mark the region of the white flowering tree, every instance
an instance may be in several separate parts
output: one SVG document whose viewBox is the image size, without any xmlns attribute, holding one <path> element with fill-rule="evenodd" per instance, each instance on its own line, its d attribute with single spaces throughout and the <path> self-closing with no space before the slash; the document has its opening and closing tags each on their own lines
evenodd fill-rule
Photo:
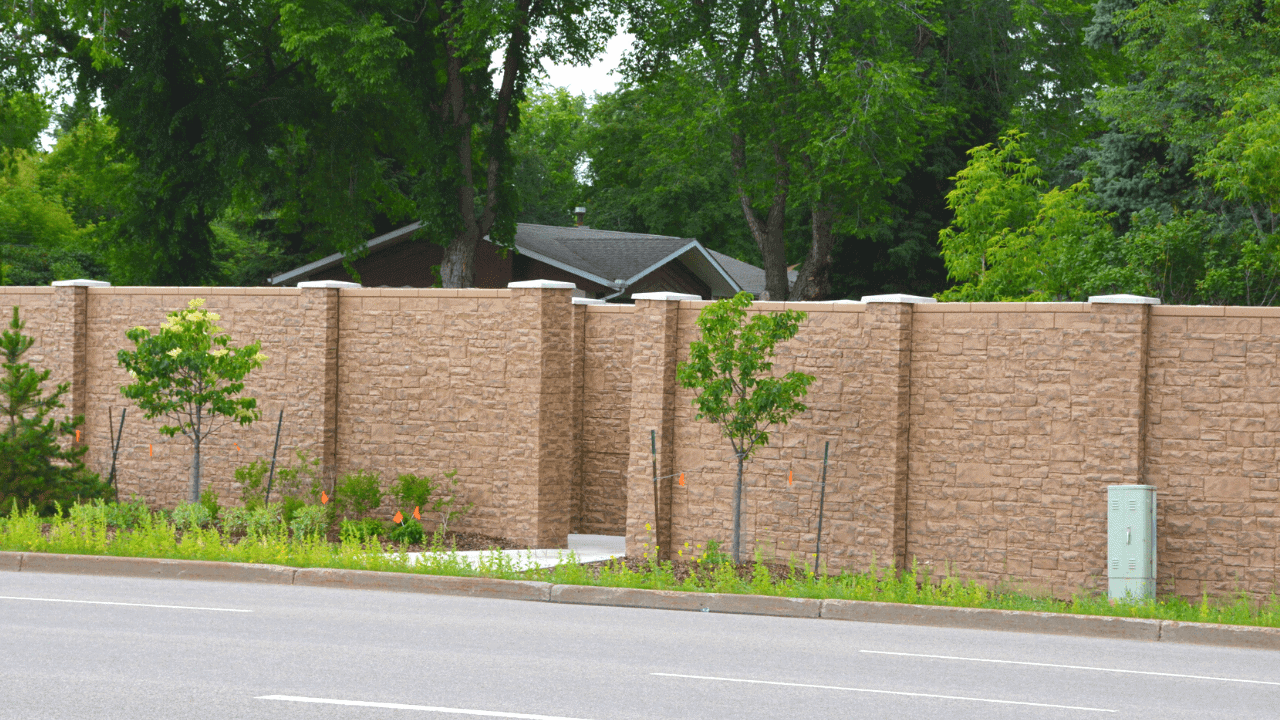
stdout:
<svg viewBox="0 0 1280 720">
<path fill-rule="evenodd" d="M 205 301 L 197 298 L 190 301 L 187 309 L 171 312 L 156 335 L 143 327 L 134 327 L 125 336 L 135 344 L 135 350 L 121 350 L 117 357 L 121 366 L 128 371 L 134 382 L 121 388 L 122 395 L 136 403 L 148 419 L 162 417 L 168 422 L 159 429 L 162 434 L 173 437 L 180 432 L 193 442 L 190 493 L 192 503 L 200 501 L 201 443 L 212 433 L 232 422 L 246 425 L 261 417 L 254 398 L 241 396 L 246 376 L 266 359 L 259 342 L 239 347 L 231 346 L 230 338 L 217 324 L 219 315 L 201 309 Z"/>
</svg>

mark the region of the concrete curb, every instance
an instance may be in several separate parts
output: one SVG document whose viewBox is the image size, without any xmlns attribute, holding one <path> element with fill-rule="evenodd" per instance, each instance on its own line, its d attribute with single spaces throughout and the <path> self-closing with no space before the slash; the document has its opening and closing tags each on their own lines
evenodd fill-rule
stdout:
<svg viewBox="0 0 1280 720">
<path fill-rule="evenodd" d="M 694 611 L 804 618 L 816 618 L 820 617 L 821 601 L 809 599 L 767 596 L 688 592 L 612 587 L 555 585 L 551 587 L 550 601 L 558 603 L 689 611 Z"/>
<path fill-rule="evenodd" d="M 839 620 L 1017 632 L 1022 632 L 1150 641 L 1161 640 L 1162 620 L 971 608 L 963 608 L 829 599 L 822 602 L 822 617 Z"/>
<path fill-rule="evenodd" d="M 276 584 L 293 584 L 295 568 L 275 565 L 107 556 L 90 556 L 37 553 L 24 553 L 21 563 L 21 572 L 33 572 L 158 578 Z"/>
<path fill-rule="evenodd" d="M 1280 629 L 1267 627 L 1242 626 L 1187 622 L 1163 621 L 1160 641 L 1269 650 L 1280 650 Z"/>
<path fill-rule="evenodd" d="M 831 599 L 823 600 L 769 596 L 704 593 L 593 586 L 555 585 L 542 582 L 322 568 L 294 568 L 274 565 L 185 560 L 11 552 L 0 552 L 0 571 L 11 571 L 281 584 L 435 594 L 528 601 L 833 620 L 1135 640 L 1196 644 L 1280 651 L 1280 628 L 1225 625 L 1147 619 L 857 601 Z"/>
<path fill-rule="evenodd" d="M 465 596 L 485 598 L 536 601 L 549 601 L 552 586 L 548 583 L 527 581 L 511 581 L 487 578 L 442 576 L 389 572 L 318 568 L 298 569 L 292 584 L 322 587 L 333 587 Z"/>
</svg>

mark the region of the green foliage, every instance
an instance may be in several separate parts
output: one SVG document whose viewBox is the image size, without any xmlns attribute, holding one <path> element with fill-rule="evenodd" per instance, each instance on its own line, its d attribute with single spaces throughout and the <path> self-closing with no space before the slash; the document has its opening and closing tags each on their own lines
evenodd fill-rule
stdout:
<svg viewBox="0 0 1280 720">
<path fill-rule="evenodd" d="M 389 494 L 394 500 L 398 510 L 408 516 L 412 515 L 415 509 L 420 508 L 425 511 L 431 507 L 432 496 L 437 488 L 437 482 L 431 477 L 412 474 L 401 474 L 391 486 Z"/>
<path fill-rule="evenodd" d="M 171 519 L 177 529 L 186 531 L 198 528 L 206 528 L 212 526 L 214 520 L 214 516 L 202 501 L 201 503 L 180 503 L 172 512 Z"/>
<path fill-rule="evenodd" d="M 749 293 L 740 293 L 734 297 L 718 301 L 704 308 L 696 321 L 702 338 L 690 344 L 690 358 L 676 369 L 680 386 L 698 391 L 692 403 L 697 409 L 697 419 L 718 423 L 724 437 L 729 440 L 737 457 L 747 461 L 755 448 L 769 442 L 769 426 L 786 424 L 792 417 L 808 409 L 799 400 L 813 381 L 813 376 L 792 370 L 781 377 L 770 376 L 776 344 L 792 339 L 807 314 L 791 310 L 778 313 L 755 313 L 748 319 L 752 299 Z"/>
<path fill-rule="evenodd" d="M 837 599 L 1018 610 L 1280 627 L 1280 599 L 1273 596 L 1261 602 L 1243 594 L 1215 600 L 1204 596 L 1196 604 L 1176 595 L 1137 603 L 1110 603 L 1104 595 L 1082 592 L 1067 600 L 1028 594 L 1008 586 L 995 589 L 914 563 L 901 570 L 873 566 L 864 572 L 815 573 L 793 561 L 782 567 L 765 568 L 759 563 L 734 566 L 712 542 L 694 560 L 685 579 L 677 579 L 674 564 L 652 558 L 634 567 L 621 558 L 594 569 L 571 562 L 547 569 L 520 569 L 507 553 L 484 553 L 474 566 L 454 552 L 437 547 L 414 562 L 402 553 L 392 553 L 374 537 L 361 541 L 352 530 L 341 545 L 329 544 L 317 533 L 296 532 L 291 536 L 277 529 L 232 541 L 228 529 L 196 528 L 181 533 L 159 513 L 147 512 L 137 523 L 109 534 L 107 519 L 117 504 L 97 502 L 69 506 L 67 516 L 41 517 L 31 508 L 0 519 L 0 551 L 39 552 L 265 563 L 297 567 L 323 567 L 528 580 L 566 584 Z"/>
<path fill-rule="evenodd" d="M 84 421 L 83 416 L 69 417 L 60 421 L 49 416 L 64 406 L 61 399 L 69 390 L 69 383 L 61 383 L 47 397 L 42 386 L 50 376 L 51 370 L 37 371 L 21 359 L 34 343 L 34 339 L 21 333 L 26 324 L 20 320 L 19 308 L 14 305 L 8 329 L 0 334 L 0 352 L 4 355 L 0 379 L 0 507 L 7 508 L 16 503 L 21 507 L 30 507 L 42 514 L 54 512 L 58 504 L 69 505 L 74 501 L 104 496 L 110 489 L 85 467 L 83 459 L 88 445 L 72 442 Z"/>
<path fill-rule="evenodd" d="M 1108 214 L 1091 208 L 1096 204 L 1085 181 L 1064 190 L 1044 188 L 1038 164 L 1023 152 L 1022 133 L 1012 131 L 1002 136 L 997 146 L 987 145 L 970 150 L 971 161 L 954 179 L 957 187 L 947 195 L 947 206 L 955 213 L 952 226 L 941 231 L 939 239 L 950 277 L 960 284 L 937 296 L 943 301 L 1060 300 L 1081 300 L 1097 262 L 1098 249 L 1114 238 L 1107 223 Z"/>
<path fill-rule="evenodd" d="M 159 431 L 171 438 L 181 431 L 192 443 L 191 501 L 198 501 L 200 496 L 200 451 L 203 440 L 230 421 L 246 425 L 261 417 L 253 397 L 240 397 L 246 376 L 266 359 L 257 342 L 241 347 L 230 345 L 230 337 L 216 324 L 220 319 L 217 314 L 201 310 L 204 299 L 190 300 L 188 309 L 171 312 L 155 336 L 144 327 L 136 327 L 125 334 L 135 345 L 134 351 L 122 350 L 116 355 L 120 364 L 135 381 L 121 388 L 123 396 L 135 401 L 147 419 L 162 417 L 167 421 Z"/>
<path fill-rule="evenodd" d="M 329 518 L 326 508 L 318 505 L 304 505 L 293 512 L 289 527 L 295 538 L 312 538 L 324 535 L 329 526 Z"/>
<path fill-rule="evenodd" d="M 384 536 L 387 531 L 385 524 L 380 520 L 373 518 L 365 518 L 361 519 L 350 519 L 342 520 L 340 524 L 340 537 L 344 543 L 361 543 Z"/>
<path fill-rule="evenodd" d="M 419 545 L 423 543 L 425 539 L 425 532 L 421 524 L 411 519 L 406 518 L 404 522 L 394 527 L 388 537 L 391 541 L 406 545 Z"/>
<path fill-rule="evenodd" d="M 235 468 L 233 477 L 240 488 L 240 499 L 243 506 L 247 508 L 252 508 L 263 504 L 267 501 L 265 496 L 267 479 L 270 468 L 268 461 L 260 458 L 248 464 Z"/>
<path fill-rule="evenodd" d="M 204 507 L 212 522 L 218 519 L 221 508 L 219 504 L 219 499 L 217 493 L 213 491 L 209 491 L 202 494 L 198 503 Z"/>
<path fill-rule="evenodd" d="M 443 480 L 437 490 L 447 492 L 447 495 L 441 494 L 433 500 L 431 508 L 437 515 L 440 520 L 436 531 L 439 536 L 443 536 L 447 531 L 450 524 L 468 514 L 474 507 L 474 503 L 460 503 L 458 488 L 457 470 L 452 470 L 444 473 Z"/>
<path fill-rule="evenodd" d="M 738 470 L 733 511 L 733 559 L 739 560 L 743 466 L 756 448 L 769 442 L 769 427 L 783 424 L 808 409 L 800 400 L 815 377 L 795 370 L 780 377 L 771 375 L 776 344 L 792 339 L 807 314 L 790 310 L 779 313 L 759 313 L 747 319 L 752 302 L 751 294 L 741 291 L 735 297 L 718 301 L 704 308 L 696 319 L 702 338 L 691 343 L 689 360 L 677 365 L 677 379 L 682 387 L 694 389 L 697 393 L 693 400 L 697 420 L 708 420 L 719 425 L 722 435 L 729 440 L 737 459 Z"/>
<path fill-rule="evenodd" d="M 367 518 L 370 513 L 382 506 L 384 495 L 381 485 L 380 474 L 372 471 L 359 470 L 342 476 L 336 484 L 331 502 L 335 516 L 344 520 L 361 520 Z"/>
<path fill-rule="evenodd" d="M 579 170 L 586 162 L 585 130 L 588 99 L 582 95 L 573 95 L 563 88 L 534 91 L 520 107 L 520 130 L 512 137 L 511 148 L 514 164 L 512 174 L 514 187 L 519 197 L 519 222 L 565 226 L 574 224 L 573 209 L 584 202 L 584 186 L 579 177 Z"/>
</svg>

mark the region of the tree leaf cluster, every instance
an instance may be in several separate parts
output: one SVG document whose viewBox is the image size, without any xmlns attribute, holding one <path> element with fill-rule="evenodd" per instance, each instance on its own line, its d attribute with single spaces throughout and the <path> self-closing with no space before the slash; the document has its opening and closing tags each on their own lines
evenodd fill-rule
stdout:
<svg viewBox="0 0 1280 720">
<path fill-rule="evenodd" d="M 60 420 L 51 415 L 65 407 L 61 399 L 70 389 L 69 383 L 60 383 L 47 396 L 42 386 L 51 376 L 50 369 L 36 370 L 21 359 L 35 345 L 35 339 L 22 333 L 25 326 L 15 305 L 7 330 L 0 334 L 0 354 L 4 355 L 0 379 L 0 512 L 9 512 L 15 505 L 20 509 L 30 508 L 43 515 L 54 512 L 58 506 L 68 507 L 77 501 L 105 497 L 109 489 L 97 476 L 86 469 L 83 458 L 89 447 L 78 441 L 78 433 L 84 421 L 83 416 L 66 417 Z"/>
</svg>

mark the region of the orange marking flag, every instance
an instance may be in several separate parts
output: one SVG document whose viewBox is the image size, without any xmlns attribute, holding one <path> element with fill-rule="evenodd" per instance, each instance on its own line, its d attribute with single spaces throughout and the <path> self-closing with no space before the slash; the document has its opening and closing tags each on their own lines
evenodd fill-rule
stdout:
<svg viewBox="0 0 1280 720">
<path fill-rule="evenodd" d="M 153 445 L 149 443 L 149 457 L 153 457 Z"/>
<path fill-rule="evenodd" d="M 79 443 L 80 441 L 81 436 L 81 432 L 78 428 L 76 431 L 76 442 Z"/>
<path fill-rule="evenodd" d="M 397 512 L 393 518 L 393 522 L 397 524 L 403 524 L 404 518 L 401 512 L 397 510 Z"/>
<path fill-rule="evenodd" d="M 681 486 L 685 486 L 685 474 L 681 473 L 679 477 L 679 485 Z"/>
<path fill-rule="evenodd" d="M 788 482 L 789 486 L 793 484 L 793 471 L 789 471 L 789 473 Z"/>
<path fill-rule="evenodd" d="M 413 516 L 415 520 L 421 520 L 421 516 L 420 514 L 419 507 L 415 506 L 414 513 L 413 511 Z"/>
<path fill-rule="evenodd" d="M 321 495 L 321 501 L 322 505 L 327 504 L 329 498 L 326 492 L 322 490 Z"/>
<path fill-rule="evenodd" d="M 234 444 L 237 451 L 241 451 L 241 449 L 237 442 L 232 444 Z"/>
</svg>

